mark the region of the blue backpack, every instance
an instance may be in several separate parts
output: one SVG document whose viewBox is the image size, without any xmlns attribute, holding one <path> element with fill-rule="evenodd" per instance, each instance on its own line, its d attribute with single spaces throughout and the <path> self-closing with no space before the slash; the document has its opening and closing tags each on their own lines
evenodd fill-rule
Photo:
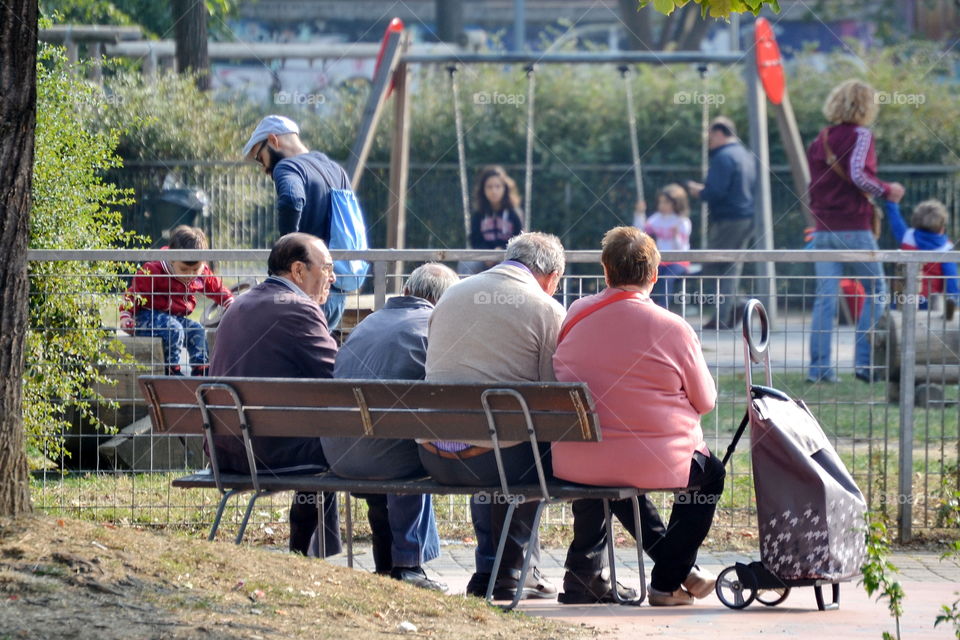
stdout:
<svg viewBox="0 0 960 640">
<path fill-rule="evenodd" d="M 349 189 L 332 189 L 330 193 L 331 221 L 330 250 L 346 250 L 355 251 L 368 249 L 366 231 L 363 214 L 354 192 Z M 338 260 L 333 263 L 336 279 L 333 287 L 342 292 L 352 292 L 361 288 L 369 269 L 369 264 L 362 260 Z"/>
</svg>

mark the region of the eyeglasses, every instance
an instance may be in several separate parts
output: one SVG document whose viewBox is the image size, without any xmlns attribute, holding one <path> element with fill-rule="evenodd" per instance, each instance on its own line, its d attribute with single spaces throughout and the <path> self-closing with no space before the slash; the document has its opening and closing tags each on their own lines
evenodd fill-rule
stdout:
<svg viewBox="0 0 960 640">
<path fill-rule="evenodd" d="M 334 267 L 333 263 L 316 263 L 308 261 L 302 261 L 302 263 L 309 269 L 311 265 L 318 264 L 318 267 L 323 274 L 328 275 L 334 272 Z"/>
<path fill-rule="evenodd" d="M 257 163 L 266 168 L 266 164 L 262 161 L 260 157 L 263 150 L 269 141 L 265 139 L 261 144 L 255 153 L 254 158 Z"/>
</svg>

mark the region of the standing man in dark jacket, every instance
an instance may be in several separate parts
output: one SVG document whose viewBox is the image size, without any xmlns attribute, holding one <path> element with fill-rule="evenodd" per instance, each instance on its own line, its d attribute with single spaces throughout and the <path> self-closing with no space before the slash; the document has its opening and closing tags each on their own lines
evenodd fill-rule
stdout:
<svg viewBox="0 0 960 640">
<path fill-rule="evenodd" d="M 246 160 L 257 162 L 274 181 L 277 195 L 278 229 L 281 235 L 299 231 L 316 236 L 329 246 L 331 235 L 331 217 L 330 190 L 335 189 L 351 189 L 350 179 L 343 168 L 323 153 L 309 150 L 300 139 L 298 124 L 283 116 L 269 115 L 260 122 L 243 149 L 242 154 Z M 323 308 L 330 330 L 339 327 L 346 297 L 334 286 Z"/>
<path fill-rule="evenodd" d="M 383 308 L 363 320 L 352 332 L 336 358 L 334 378 L 424 380 L 428 325 L 435 304 L 449 287 L 458 282 L 457 275 L 449 268 L 437 263 L 429 263 L 414 269 L 405 285 L 403 295 L 391 298 Z M 439 539 L 430 495 L 375 494 L 366 496 L 373 541 L 373 554 L 377 572 L 424 588 L 445 591 L 446 586 L 427 577 L 422 565 L 439 556 Z M 335 474 L 347 478 L 385 480 L 427 476 L 419 458 L 417 445 L 413 440 L 385 439 L 321 438 L 324 451 Z"/>
<path fill-rule="evenodd" d="M 216 377 L 245 376 L 291 378 L 332 378 L 337 347 L 330 334 L 320 306 L 326 300 L 335 278 L 331 256 L 322 240 L 304 233 L 293 233 L 281 237 L 273 247 L 268 260 L 268 278 L 235 301 L 224 315 L 219 327 L 210 366 L 210 375 Z M 325 471 L 329 467 L 318 439 L 256 437 L 252 438 L 258 472 L 283 472 Z M 290 513 L 290 550 L 308 556 L 311 539 L 318 526 L 317 494 L 297 492 Z M 221 470 L 249 471 L 243 441 L 239 437 L 220 436 L 215 445 Z M 339 554 L 341 546 L 335 492 L 324 493 L 325 555 Z"/>
<path fill-rule="evenodd" d="M 756 161 L 737 137 L 735 126 L 729 118 L 721 116 L 713 119 L 708 132 L 709 166 L 705 184 L 689 181 L 687 187 L 691 194 L 707 202 L 709 209 L 708 248 L 744 250 L 751 245 L 754 229 L 754 191 L 756 183 Z M 716 298 L 717 312 L 713 319 L 704 325 L 703 329 L 730 329 L 735 322 L 734 311 L 743 262 L 730 263 L 709 263 L 704 272 L 705 277 L 720 278 Z"/>
</svg>

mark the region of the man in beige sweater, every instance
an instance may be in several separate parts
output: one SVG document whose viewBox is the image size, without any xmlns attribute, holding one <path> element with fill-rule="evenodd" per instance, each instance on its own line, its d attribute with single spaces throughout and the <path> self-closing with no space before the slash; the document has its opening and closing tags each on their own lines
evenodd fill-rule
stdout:
<svg viewBox="0 0 960 640">
<path fill-rule="evenodd" d="M 426 362 L 426 381 L 435 382 L 555 381 L 552 362 L 557 336 L 566 311 L 553 297 L 565 267 L 564 249 L 556 236 L 533 232 L 516 236 L 508 243 L 505 261 L 448 289 L 431 315 Z M 522 588 L 521 597 L 555 598 L 557 589 L 543 578 L 536 567 L 539 560 L 539 540 L 532 526 L 537 503 L 531 501 L 518 505 L 513 516 L 493 594 L 495 599 L 513 599 L 518 588 Z M 421 443 L 420 456 L 425 469 L 440 483 L 486 487 L 500 485 L 495 455 L 489 442 L 440 442 Z M 467 587 L 468 594 L 484 597 L 508 505 L 490 504 L 475 497 L 471 499 L 471 510 L 477 541 L 476 570 Z M 529 443 L 500 443 L 504 466 L 509 483 L 537 483 L 533 451 Z M 523 585 L 518 585 L 525 545 L 534 545 L 532 568 Z M 545 470 L 550 476 L 549 446 L 540 447 Z"/>
</svg>

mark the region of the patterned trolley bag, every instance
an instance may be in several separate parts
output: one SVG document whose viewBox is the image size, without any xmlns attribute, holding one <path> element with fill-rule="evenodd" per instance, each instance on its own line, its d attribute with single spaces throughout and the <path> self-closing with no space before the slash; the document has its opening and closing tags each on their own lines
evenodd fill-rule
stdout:
<svg viewBox="0 0 960 640">
<path fill-rule="evenodd" d="M 865 522 L 866 504 L 863 496 L 819 424 L 804 403 L 774 389 L 756 386 L 750 408 L 751 449 L 760 539 L 761 559 L 766 568 L 783 580 L 812 579 L 839 580 L 859 574 L 865 554 Z"/>
<path fill-rule="evenodd" d="M 819 610 L 839 608 L 840 583 L 858 575 L 865 555 L 866 504 L 863 496 L 821 427 L 805 404 L 772 387 L 769 351 L 769 325 L 763 305 L 756 299 L 747 302 L 743 318 L 743 332 L 748 409 L 723 458 L 724 466 L 730 460 L 743 433 L 750 425 L 750 444 L 759 530 L 761 561 L 746 563 L 738 562 L 722 571 L 717 579 L 716 594 L 726 607 L 741 609 L 756 601 L 768 606 L 775 606 L 785 601 L 793 587 L 813 586 Z M 766 386 L 753 385 L 753 363 L 764 365 Z M 832 586 L 833 600 L 827 603 L 822 595 L 825 584 Z M 762 336 L 756 341 L 751 324 L 758 317 Z"/>
</svg>

